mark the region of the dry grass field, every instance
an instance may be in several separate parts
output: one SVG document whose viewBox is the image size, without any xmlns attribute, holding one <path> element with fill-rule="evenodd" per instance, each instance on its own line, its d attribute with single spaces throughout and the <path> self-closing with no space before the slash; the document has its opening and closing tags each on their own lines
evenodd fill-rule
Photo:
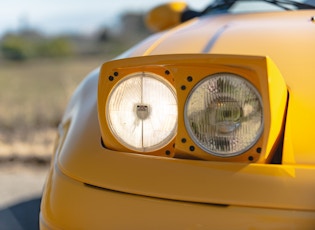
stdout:
<svg viewBox="0 0 315 230">
<path fill-rule="evenodd" d="M 71 95 L 82 79 L 92 70 L 110 58 L 102 57 L 82 57 L 80 58 L 32 60 L 21 62 L 8 62 L 0 60 L 0 161 L 13 161 L 19 159 L 24 159 L 33 158 L 37 156 L 45 156 L 49 159 L 54 141 L 56 128 Z"/>
</svg>

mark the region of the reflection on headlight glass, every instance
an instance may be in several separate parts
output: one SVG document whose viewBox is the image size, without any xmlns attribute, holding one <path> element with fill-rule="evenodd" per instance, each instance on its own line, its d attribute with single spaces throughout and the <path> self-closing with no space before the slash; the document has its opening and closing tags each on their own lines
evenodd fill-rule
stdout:
<svg viewBox="0 0 315 230">
<path fill-rule="evenodd" d="M 238 155 L 249 149 L 255 143 L 262 133 L 263 121 L 263 114 L 262 101 L 258 92 L 252 84 L 243 78 L 233 74 L 225 73 L 220 73 L 207 77 L 194 87 L 187 101 L 185 109 L 185 120 L 186 126 L 192 138 L 201 148 L 210 153 L 215 155 L 224 157 Z"/>
</svg>

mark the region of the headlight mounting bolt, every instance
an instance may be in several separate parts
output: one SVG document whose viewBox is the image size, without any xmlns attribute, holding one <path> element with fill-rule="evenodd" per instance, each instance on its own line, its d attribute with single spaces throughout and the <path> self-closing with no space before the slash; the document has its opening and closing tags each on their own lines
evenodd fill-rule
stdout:
<svg viewBox="0 0 315 230">
<path fill-rule="evenodd" d="M 187 79 L 188 82 L 192 82 L 193 80 L 192 76 L 188 76 Z"/>
<path fill-rule="evenodd" d="M 119 72 L 114 72 L 113 74 L 114 76 L 112 76 L 112 75 L 108 77 L 109 81 L 113 81 L 115 76 L 116 78 L 119 74 L 117 73 Z"/>
</svg>

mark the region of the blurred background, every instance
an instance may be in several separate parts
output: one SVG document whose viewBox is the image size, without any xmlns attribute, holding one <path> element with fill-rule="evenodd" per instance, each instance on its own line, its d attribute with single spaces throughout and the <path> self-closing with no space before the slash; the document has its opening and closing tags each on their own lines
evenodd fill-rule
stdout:
<svg viewBox="0 0 315 230">
<path fill-rule="evenodd" d="M 111 59 L 152 33 L 145 26 L 143 19 L 146 12 L 155 6 L 168 1 L 158 0 L 135 0 L 131 1 L 121 0 L 53 0 L 44 1 L 40 0 L 11 0 L 3 3 L 0 8 L 0 229 L 27 229 L 20 216 L 16 216 L 16 207 L 26 207 L 22 204 L 28 204 L 35 200 L 35 208 L 38 212 L 41 191 L 48 169 L 57 127 L 66 105 L 74 90 L 83 78 L 91 71 L 106 61 Z M 193 9 L 203 9 L 210 0 L 186 0 Z M 8 223 L 12 218 L 14 227 Z M 23 215 L 31 212 L 24 210 Z M 30 217 L 24 219 L 30 221 Z"/>
<path fill-rule="evenodd" d="M 14 156 L 23 154 L 39 156 L 47 153 L 51 153 L 54 131 L 61 117 L 66 104 L 74 89 L 84 76 L 96 67 L 127 49 L 150 34 L 145 25 L 143 19 L 145 14 L 150 8 L 167 1 L 157 0 L 146 1 L 142 0 L 125 1 L 121 0 L 110 1 L 106 0 L 56 0 L 52 1 L 32 0 L 12 0 L 2 4 L 0 11 L 0 120 L 0 162 L 5 161 L 4 156 L 11 155 L 8 160 L 15 161 Z M 186 2 L 194 8 L 203 8 L 208 1 L 204 0 L 191 0 Z"/>
</svg>

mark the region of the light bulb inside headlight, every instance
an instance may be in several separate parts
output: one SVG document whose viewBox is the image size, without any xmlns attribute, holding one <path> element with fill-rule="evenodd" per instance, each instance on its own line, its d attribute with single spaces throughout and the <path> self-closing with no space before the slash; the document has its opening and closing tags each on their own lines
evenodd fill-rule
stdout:
<svg viewBox="0 0 315 230">
<path fill-rule="evenodd" d="M 253 146 L 262 134 L 263 126 L 263 115 L 262 100 L 260 95 L 256 89 L 249 81 L 234 74 L 226 73 L 219 73 L 210 76 L 204 79 L 193 88 L 187 100 L 185 108 L 185 121 L 186 127 L 190 135 L 196 144 L 208 153 L 218 156 L 224 157 L 235 156 L 241 154 Z"/>
<path fill-rule="evenodd" d="M 130 149 L 141 152 L 145 152 L 157 150 L 165 146 L 173 139 L 176 134 L 177 122 L 177 100 L 175 90 L 171 84 L 158 75 L 152 73 L 142 72 L 138 72 L 125 77 L 114 87 L 109 96 L 106 109 L 106 116 L 109 128 L 115 137 L 121 144 Z"/>
</svg>

